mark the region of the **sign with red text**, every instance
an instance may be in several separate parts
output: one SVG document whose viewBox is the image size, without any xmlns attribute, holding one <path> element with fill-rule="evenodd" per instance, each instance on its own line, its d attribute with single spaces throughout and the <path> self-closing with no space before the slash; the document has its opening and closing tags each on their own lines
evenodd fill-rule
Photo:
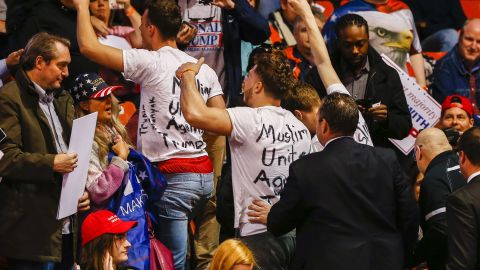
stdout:
<svg viewBox="0 0 480 270">
<path fill-rule="evenodd" d="M 393 68 L 398 72 L 404 91 L 409 110 L 412 120 L 412 128 L 408 136 L 401 140 L 388 139 L 406 155 L 414 148 L 414 144 L 419 131 L 436 125 L 441 116 L 441 106 L 434 100 L 432 96 L 422 89 L 416 82 L 415 78 L 412 78 L 391 60 L 386 55 L 382 54 L 383 61 Z"/>
</svg>

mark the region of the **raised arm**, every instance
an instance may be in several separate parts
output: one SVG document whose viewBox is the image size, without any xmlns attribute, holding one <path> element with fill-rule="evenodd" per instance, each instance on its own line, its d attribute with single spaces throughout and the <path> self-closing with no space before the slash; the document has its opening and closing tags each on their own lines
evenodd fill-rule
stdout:
<svg viewBox="0 0 480 270">
<path fill-rule="evenodd" d="M 227 110 L 223 108 L 213 107 L 209 107 L 204 101 L 198 89 L 195 77 L 198 73 L 205 59 L 202 57 L 195 63 L 186 63 L 180 66 L 176 71 L 176 75 L 181 81 L 180 88 L 181 86 L 180 106 L 183 114 L 187 122 L 194 127 L 220 135 L 230 135 L 232 131 L 232 124 Z M 211 99 L 218 99 L 218 96 Z M 212 103 L 220 103 L 217 101 Z M 212 106 L 216 104 L 208 104 Z"/>
<path fill-rule="evenodd" d="M 329 56 L 325 43 L 316 23 L 313 15 L 311 11 L 311 7 L 306 0 L 289 0 L 288 4 L 293 7 L 296 12 L 306 24 L 308 34 L 312 53 L 314 60 L 316 66 L 321 79 L 326 89 L 330 86 L 334 84 L 340 84 L 341 82 L 332 65 Z"/>
<path fill-rule="evenodd" d="M 89 4 L 89 0 L 73 0 L 73 2 L 77 11 L 77 38 L 80 51 L 83 55 L 92 61 L 97 63 L 105 67 L 121 72 L 123 72 L 123 57 L 122 50 L 101 44 L 98 40 L 91 23 L 90 19 Z"/>
</svg>

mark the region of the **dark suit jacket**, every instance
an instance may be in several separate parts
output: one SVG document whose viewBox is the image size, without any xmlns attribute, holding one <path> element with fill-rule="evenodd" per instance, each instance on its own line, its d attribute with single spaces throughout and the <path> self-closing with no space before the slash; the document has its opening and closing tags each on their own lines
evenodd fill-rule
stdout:
<svg viewBox="0 0 480 270">
<path fill-rule="evenodd" d="M 370 47 L 368 53 L 368 57 L 370 68 L 365 94 L 365 98 L 371 99 L 375 102 L 380 102 L 388 107 L 388 116 L 385 122 L 374 122 L 369 115 L 363 115 L 367 123 L 374 146 L 388 147 L 396 150 L 396 148 L 387 138 L 398 139 L 402 139 L 406 137 L 412 127 L 411 119 L 403 89 L 398 73 L 384 62 L 376 51 Z M 306 81 L 316 88 L 321 98 L 326 97 L 326 91 L 315 67 L 308 73 Z M 341 76 L 341 55 L 337 52 L 332 55 L 332 63 L 337 73 Z"/>
<path fill-rule="evenodd" d="M 297 228 L 297 247 L 291 269 L 324 269 L 389 270 L 402 269 L 404 262 L 404 254 L 409 253 L 415 242 L 418 230 L 418 211 L 412 191 L 392 151 L 387 149 L 379 149 L 356 143 L 352 138 L 340 138 L 329 143 L 323 151 L 309 155 L 291 164 L 288 179 L 280 201 L 272 207 L 268 217 L 268 230 L 277 236 Z"/>
<path fill-rule="evenodd" d="M 453 193 L 447 200 L 447 214 L 448 238 L 449 260 L 446 268 L 450 270 L 463 269 L 480 269 L 480 192 L 480 176 L 475 176 L 467 185 Z"/>
</svg>

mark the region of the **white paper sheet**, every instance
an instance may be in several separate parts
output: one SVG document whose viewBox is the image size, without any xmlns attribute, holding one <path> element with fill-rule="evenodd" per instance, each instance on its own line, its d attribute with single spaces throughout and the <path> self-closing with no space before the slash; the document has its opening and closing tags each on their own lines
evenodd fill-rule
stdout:
<svg viewBox="0 0 480 270">
<path fill-rule="evenodd" d="M 57 219 L 61 219 L 77 213 L 78 200 L 85 190 L 86 181 L 91 153 L 97 118 L 97 112 L 96 112 L 74 120 L 70 140 L 68 153 L 72 153 L 73 152 L 78 154 L 78 165 L 73 172 L 63 175 L 63 180 L 59 206 L 57 214 Z"/>
</svg>

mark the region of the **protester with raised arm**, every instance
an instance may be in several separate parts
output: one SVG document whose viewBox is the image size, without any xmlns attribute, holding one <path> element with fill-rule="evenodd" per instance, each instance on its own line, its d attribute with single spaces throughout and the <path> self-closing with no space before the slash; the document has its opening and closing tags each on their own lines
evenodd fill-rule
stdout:
<svg viewBox="0 0 480 270">
<path fill-rule="evenodd" d="M 178 49 L 175 41 L 182 22 L 179 9 L 175 2 L 159 0 L 149 2 L 142 16 L 140 28 L 144 49 L 119 50 L 99 43 L 89 20 L 89 0 L 73 0 L 77 11 L 77 36 L 81 52 L 88 58 L 108 68 L 118 71 L 124 72 L 125 78 L 133 81 L 141 86 L 141 94 L 137 146 L 143 154 L 156 164 L 167 180 L 168 186 L 161 199 L 155 204 L 159 225 L 157 229 L 159 239 L 172 251 L 175 263 L 175 269 L 184 269 L 187 251 L 188 219 L 193 217 L 213 194 L 213 171 L 211 162 L 205 150 L 205 143 L 202 138 L 203 130 L 186 123 L 184 116 L 180 110 L 180 93 L 179 80 L 175 76 L 175 70 L 183 63 L 197 60 Z M 200 88 L 202 102 L 212 107 L 225 108 L 220 85 L 216 74 L 210 67 L 203 66 L 195 82 Z"/>
</svg>

